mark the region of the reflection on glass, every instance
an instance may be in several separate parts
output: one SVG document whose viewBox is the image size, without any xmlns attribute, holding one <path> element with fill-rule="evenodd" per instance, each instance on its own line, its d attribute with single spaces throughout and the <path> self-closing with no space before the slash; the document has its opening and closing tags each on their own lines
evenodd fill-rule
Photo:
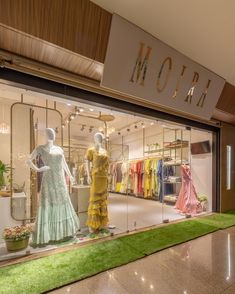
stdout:
<svg viewBox="0 0 235 294">
<path fill-rule="evenodd" d="M 228 267 L 227 268 L 227 275 L 226 280 L 228 281 L 230 279 L 231 275 L 231 242 L 230 235 L 228 232 L 227 241 L 227 263 Z"/>
<path fill-rule="evenodd" d="M 226 160 L 227 171 L 226 174 L 226 189 L 229 190 L 231 189 L 231 146 L 227 145 L 226 148 L 226 153 L 227 151 L 226 157 L 227 155 Z"/>
</svg>

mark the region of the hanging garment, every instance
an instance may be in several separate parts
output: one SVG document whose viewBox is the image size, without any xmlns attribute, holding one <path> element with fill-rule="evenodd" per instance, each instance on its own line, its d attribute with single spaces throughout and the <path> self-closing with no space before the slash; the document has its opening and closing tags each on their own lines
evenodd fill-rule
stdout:
<svg viewBox="0 0 235 294">
<path fill-rule="evenodd" d="M 108 174 L 108 191 L 111 192 L 112 192 L 112 185 L 113 177 L 112 173 L 113 165 L 115 163 L 111 163 L 110 165 L 109 163 Z"/>
<path fill-rule="evenodd" d="M 39 205 L 36 218 L 35 229 L 33 233 L 33 243 L 38 245 L 41 244 L 46 244 L 52 241 L 58 241 L 71 236 L 75 235 L 79 228 L 79 221 L 72 205 L 65 181 L 65 176 L 63 166 L 63 151 L 61 148 L 61 153 L 50 153 L 42 146 L 38 146 L 36 149 L 37 154 L 42 160 L 44 165 L 49 166 L 50 170 L 44 171 L 41 184 L 41 196 L 39 200 Z"/>
<path fill-rule="evenodd" d="M 115 192 L 120 192 L 122 179 L 122 162 L 121 164 L 120 162 L 116 164 L 116 183 Z"/>
<path fill-rule="evenodd" d="M 144 163 L 144 198 L 148 198 L 150 195 L 150 160 L 148 159 L 146 159 Z"/>
<path fill-rule="evenodd" d="M 122 175 L 122 179 L 120 191 L 122 193 L 127 193 L 128 185 L 129 168 L 129 163 L 127 162 L 123 162 L 121 166 Z"/>
<path fill-rule="evenodd" d="M 152 175 L 153 173 L 153 195 L 156 197 L 158 194 L 158 188 L 157 173 L 156 175 L 157 171 L 157 166 L 159 159 L 154 159 L 153 166 Z"/>
<path fill-rule="evenodd" d="M 165 164 L 163 168 L 162 165 L 162 159 L 160 159 L 157 164 L 157 175 L 158 191 L 159 201 L 162 202 L 163 202 L 163 196 L 166 195 L 172 194 L 173 192 L 173 188 L 172 184 L 166 183 L 164 183 L 164 195 L 163 194 L 163 181 L 168 177 L 173 175 L 174 173 L 172 166 L 166 166 Z"/>
<path fill-rule="evenodd" d="M 180 191 L 175 207 L 179 212 L 183 213 L 196 214 L 202 211 L 201 203 L 197 200 L 197 196 L 195 188 L 193 182 L 191 178 L 191 174 L 190 167 L 187 165 L 181 165 L 182 186 L 181 187 Z"/>
<path fill-rule="evenodd" d="M 112 166 L 111 172 L 112 174 L 112 186 L 111 190 L 114 191 L 115 191 L 116 187 L 117 179 L 117 165 L 115 162 Z"/>
<path fill-rule="evenodd" d="M 135 196 L 138 196 L 138 179 L 137 166 L 137 162 L 135 162 L 134 165 L 134 187 L 133 192 Z"/>
<path fill-rule="evenodd" d="M 95 148 L 91 148 L 87 150 L 86 159 L 92 163 L 91 176 L 91 181 L 92 179 L 90 190 L 90 194 L 88 211 L 87 226 L 95 230 L 106 226 L 108 222 L 107 200 L 108 172 L 108 157 L 107 153 L 101 155 Z"/>
<path fill-rule="evenodd" d="M 152 197 L 157 195 L 157 178 L 156 173 L 157 163 L 157 159 L 152 159 L 150 162 L 150 196 Z"/>
<path fill-rule="evenodd" d="M 145 171 L 144 170 L 145 162 L 143 159 L 141 162 L 141 186 L 142 194 L 141 192 L 142 196 L 144 196 L 144 192 L 145 178 Z"/>
<path fill-rule="evenodd" d="M 135 175 L 134 171 L 135 169 L 135 165 L 133 162 L 130 164 L 129 175 L 131 184 L 130 191 L 132 193 L 134 193 L 134 187 L 135 183 L 134 178 L 135 180 Z"/>
<path fill-rule="evenodd" d="M 142 174 L 141 167 L 142 161 L 138 161 L 136 164 L 137 181 L 137 192 L 138 196 L 141 196 L 142 192 Z"/>
</svg>

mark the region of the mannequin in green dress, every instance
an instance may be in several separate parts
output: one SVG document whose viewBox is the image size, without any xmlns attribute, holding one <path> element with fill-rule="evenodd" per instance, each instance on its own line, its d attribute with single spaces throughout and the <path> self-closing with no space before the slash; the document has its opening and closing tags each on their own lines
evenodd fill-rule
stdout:
<svg viewBox="0 0 235 294">
<path fill-rule="evenodd" d="M 67 188 L 65 178 L 65 172 L 69 177 L 71 182 L 73 185 L 74 181 L 64 157 L 63 150 L 58 146 L 54 145 L 55 135 L 55 131 L 47 127 L 46 132 L 47 143 L 45 145 L 41 145 L 36 148 L 29 157 L 27 162 L 30 168 L 31 168 L 37 172 L 43 172 L 43 176 L 41 186 L 41 192 L 36 220 L 35 229 L 33 233 L 33 243 L 38 245 L 42 244 L 46 244 L 52 241 L 59 241 L 65 238 L 74 236 L 79 228 L 79 221 L 77 216 L 71 203 L 70 197 Z M 32 162 L 39 155 L 44 163 L 43 167 L 39 168 Z"/>
</svg>

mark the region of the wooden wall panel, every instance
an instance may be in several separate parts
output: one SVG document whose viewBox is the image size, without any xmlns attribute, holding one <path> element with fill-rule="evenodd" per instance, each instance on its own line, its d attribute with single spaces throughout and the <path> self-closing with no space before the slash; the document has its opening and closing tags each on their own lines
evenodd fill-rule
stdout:
<svg viewBox="0 0 235 294">
<path fill-rule="evenodd" d="M 223 123 L 222 125 L 221 132 L 221 161 L 220 165 L 221 195 L 221 199 L 220 203 L 222 212 L 230 210 L 235 209 L 235 159 L 234 155 L 235 147 L 235 126 Z M 231 190 L 226 190 L 226 166 L 227 168 L 226 160 L 227 156 L 226 155 L 226 146 L 229 145 L 232 147 L 232 173 Z"/>
<path fill-rule="evenodd" d="M 104 62 L 109 34 L 112 15 L 108 12 L 88 0 L 0 0 L 0 23 L 4 24 L 21 31 L 69 50 L 100 62 Z"/>
<path fill-rule="evenodd" d="M 96 81 L 100 81 L 102 73 L 103 68 L 103 64 L 70 51 L 32 36 L 2 25 L 0 23 L 0 48 L 6 50 L 4 51 L 13 52 L 20 56 L 26 57 L 33 60 L 64 70 L 84 77 L 87 77 Z M 17 64 L 17 56 L 15 61 Z"/>
<path fill-rule="evenodd" d="M 235 87 L 232 85 L 226 82 L 224 88 L 222 92 L 219 100 L 216 107 L 218 109 L 227 112 L 227 113 L 235 115 Z"/>
</svg>

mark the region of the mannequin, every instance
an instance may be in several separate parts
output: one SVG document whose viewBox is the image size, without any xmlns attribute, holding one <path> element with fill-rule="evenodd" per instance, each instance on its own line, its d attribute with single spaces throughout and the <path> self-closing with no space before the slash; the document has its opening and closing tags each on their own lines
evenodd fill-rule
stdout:
<svg viewBox="0 0 235 294">
<path fill-rule="evenodd" d="M 41 194 L 36 220 L 36 225 L 33 234 L 33 243 L 37 245 L 49 243 L 51 241 L 59 241 L 65 238 L 74 236 L 79 228 L 79 221 L 77 216 L 71 203 L 69 193 L 68 194 L 65 178 L 65 172 L 68 176 L 72 184 L 74 184 L 74 180 L 69 169 L 64 156 L 63 151 L 59 146 L 54 145 L 55 137 L 55 131 L 50 128 L 45 129 L 46 140 L 46 144 L 38 146 L 32 153 L 27 161 L 28 166 L 36 172 L 43 172 L 43 176 L 41 186 Z M 40 156 L 44 164 L 45 165 L 39 168 L 32 162 L 38 156 Z"/>
<path fill-rule="evenodd" d="M 181 166 L 180 168 L 182 180 L 182 183 L 178 198 L 175 207 L 178 211 L 179 212 L 185 214 L 190 214 L 194 215 L 201 212 L 202 211 L 202 207 L 200 203 L 197 198 L 197 195 L 195 187 L 192 180 L 190 168 L 189 163 L 185 161 Z"/>
<path fill-rule="evenodd" d="M 107 152 L 102 146 L 103 141 L 104 137 L 102 133 L 96 133 L 94 136 L 94 147 L 88 149 L 86 155 L 86 166 L 88 178 L 88 182 L 91 186 L 90 190 L 90 194 L 88 212 L 87 226 L 89 227 L 89 231 L 92 233 L 98 230 L 104 229 L 107 225 L 108 221 L 107 202 L 108 176 L 108 167 L 109 165 Z"/>
</svg>

